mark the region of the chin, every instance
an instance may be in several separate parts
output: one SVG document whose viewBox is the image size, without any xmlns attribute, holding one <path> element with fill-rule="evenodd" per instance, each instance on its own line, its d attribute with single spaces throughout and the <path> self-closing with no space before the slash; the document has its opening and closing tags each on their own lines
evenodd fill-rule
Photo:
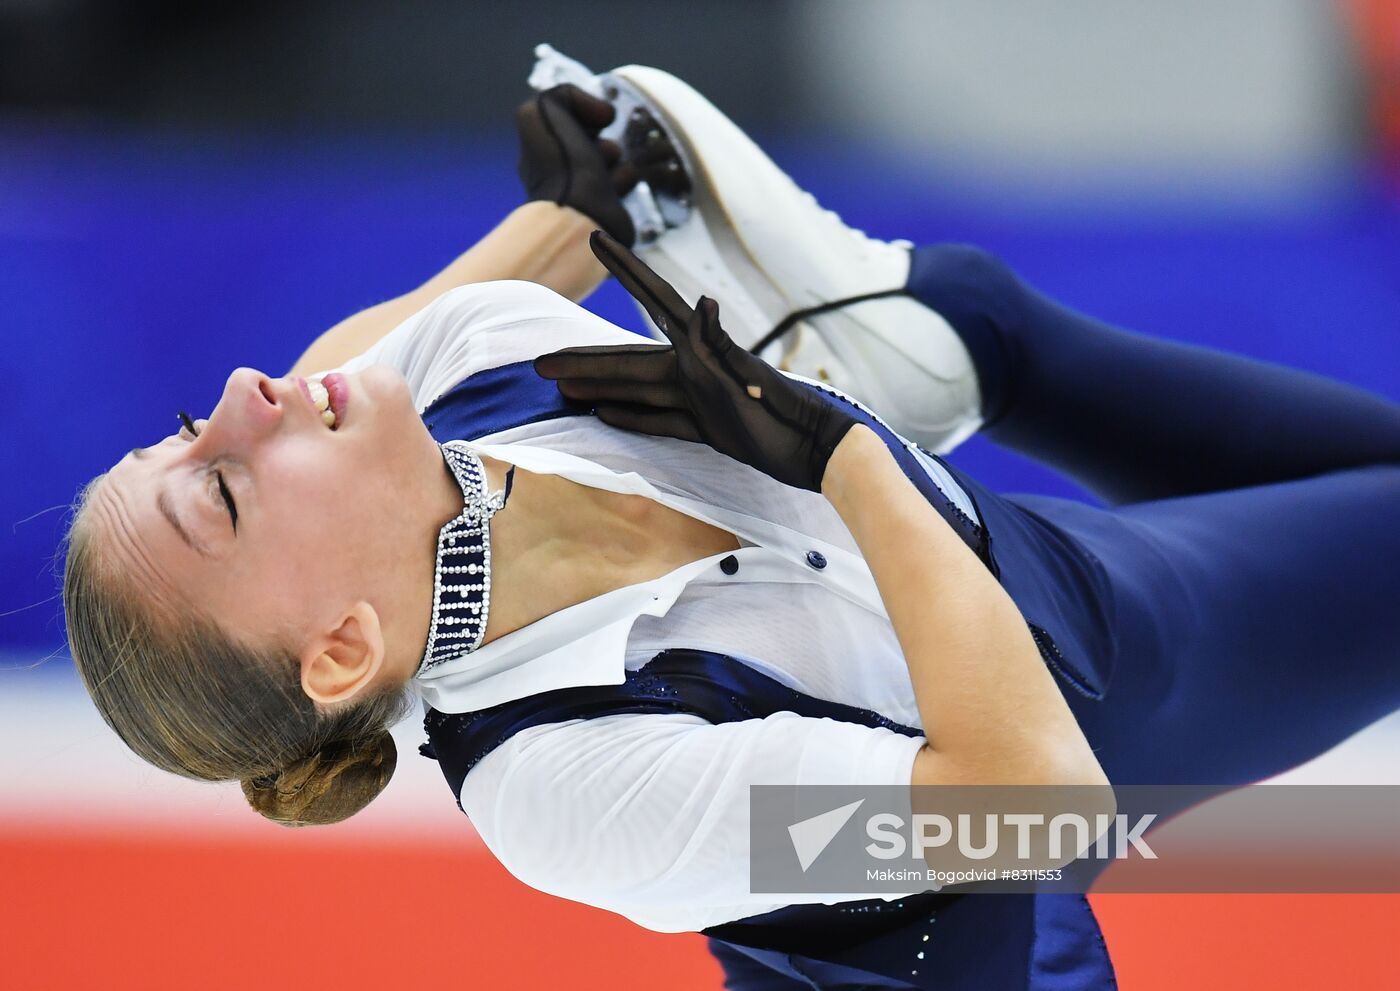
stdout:
<svg viewBox="0 0 1400 991">
<path fill-rule="evenodd" d="M 358 413 L 367 414 L 364 426 L 384 438 L 402 438 L 406 432 L 427 432 L 416 407 L 411 387 L 401 373 L 389 366 L 372 366 L 357 374 L 352 385 L 357 386 L 362 405 Z M 355 427 L 355 415 L 353 411 L 347 417 L 347 427 Z"/>
<path fill-rule="evenodd" d="M 413 400 L 412 391 L 407 381 L 399 371 L 391 367 L 383 365 L 374 365 L 359 373 L 358 378 L 363 387 L 377 402 L 394 404 L 407 409 L 417 415 Z"/>
</svg>

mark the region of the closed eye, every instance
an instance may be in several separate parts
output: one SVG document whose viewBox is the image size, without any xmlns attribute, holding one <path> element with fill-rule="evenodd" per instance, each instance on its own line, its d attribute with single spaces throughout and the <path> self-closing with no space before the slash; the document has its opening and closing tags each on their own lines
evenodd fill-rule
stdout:
<svg viewBox="0 0 1400 991">
<path fill-rule="evenodd" d="M 221 472 L 214 471 L 220 494 L 223 499 L 230 516 L 234 532 L 236 535 L 238 514 L 234 500 Z M 188 433 L 190 441 L 200 436 L 196 424 L 186 412 L 180 410 L 177 415 L 182 425 L 181 437 Z"/>
<path fill-rule="evenodd" d="M 238 513 L 231 493 L 224 480 L 222 473 L 216 471 L 215 476 L 217 480 L 220 492 L 228 509 L 231 519 L 234 533 L 236 534 L 237 528 Z"/>
</svg>

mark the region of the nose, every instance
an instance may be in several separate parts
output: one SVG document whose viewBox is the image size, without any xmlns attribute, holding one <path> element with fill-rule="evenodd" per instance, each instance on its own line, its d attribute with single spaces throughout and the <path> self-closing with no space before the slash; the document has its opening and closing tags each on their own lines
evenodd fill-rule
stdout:
<svg viewBox="0 0 1400 991">
<path fill-rule="evenodd" d="M 257 370 L 245 367 L 236 369 L 229 377 L 221 397 L 210 416 L 201 437 L 211 434 L 210 441 L 227 450 L 237 450 L 257 443 L 275 431 L 285 411 L 285 398 L 273 380 Z"/>
</svg>

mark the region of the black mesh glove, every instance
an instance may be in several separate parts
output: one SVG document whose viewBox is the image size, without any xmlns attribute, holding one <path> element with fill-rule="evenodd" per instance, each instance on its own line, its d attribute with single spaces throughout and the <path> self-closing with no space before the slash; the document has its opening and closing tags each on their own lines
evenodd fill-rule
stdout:
<svg viewBox="0 0 1400 991">
<path fill-rule="evenodd" d="M 622 134 L 622 160 L 614 174 L 618 181 L 626 183 L 628 189 L 639 178 L 647 181 L 655 192 L 678 198 L 688 196 L 692 187 L 672 140 L 653 115 L 645 109 L 638 107 L 631 112 Z"/>
<path fill-rule="evenodd" d="M 673 289 L 618 241 L 597 230 L 589 241 L 596 256 L 648 312 L 671 343 L 667 346 L 643 344 L 568 348 L 538 357 L 533 366 L 542 377 L 555 380 L 566 397 L 594 404 L 598 418 L 609 424 L 634 431 L 704 443 L 786 484 L 818 492 L 831 454 L 856 420 L 818 392 L 783 375 L 762 360 L 734 344 L 719 324 L 717 302 L 702 296 L 693 309 Z"/>
<path fill-rule="evenodd" d="M 616 143 L 598 140 L 598 133 L 613 121 L 616 110 L 605 100 L 591 96 L 573 84 L 564 84 L 535 95 L 517 108 L 516 121 L 520 142 L 518 169 L 529 200 L 545 200 L 574 208 L 592 219 L 618 239 L 630 245 L 635 238 L 635 228 L 620 199 L 638 180 L 634 168 L 621 166 L 622 151 Z"/>
<path fill-rule="evenodd" d="M 622 135 L 624 147 L 598 136 L 615 118 L 614 106 L 569 83 L 542 92 L 519 106 L 515 117 L 521 146 L 518 169 L 529 200 L 545 200 L 574 208 L 589 217 L 627 246 L 635 242 L 635 228 L 620 199 L 641 180 L 646 180 L 653 188 L 677 197 L 685 195 L 691 187 L 671 139 L 648 111 L 638 108 L 630 115 Z"/>
</svg>

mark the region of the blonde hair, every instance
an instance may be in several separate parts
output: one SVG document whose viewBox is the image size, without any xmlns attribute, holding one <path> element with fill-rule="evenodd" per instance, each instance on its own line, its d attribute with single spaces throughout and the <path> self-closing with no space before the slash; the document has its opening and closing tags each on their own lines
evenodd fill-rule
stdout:
<svg viewBox="0 0 1400 991">
<path fill-rule="evenodd" d="M 392 687 L 330 709 L 320 707 L 303 691 L 296 653 L 275 647 L 251 648 L 235 640 L 195 607 L 180 611 L 143 600 L 138 585 L 101 553 L 85 511 L 101 475 L 79 493 L 66 542 L 63 594 L 68 643 L 81 680 L 105 722 L 136 755 L 159 768 L 191 779 L 213 781 L 238 780 L 250 805 L 268 819 L 292 827 L 340 822 L 359 811 L 383 790 L 394 772 L 398 754 L 388 728 L 413 712 L 415 698 L 406 687 Z"/>
</svg>

